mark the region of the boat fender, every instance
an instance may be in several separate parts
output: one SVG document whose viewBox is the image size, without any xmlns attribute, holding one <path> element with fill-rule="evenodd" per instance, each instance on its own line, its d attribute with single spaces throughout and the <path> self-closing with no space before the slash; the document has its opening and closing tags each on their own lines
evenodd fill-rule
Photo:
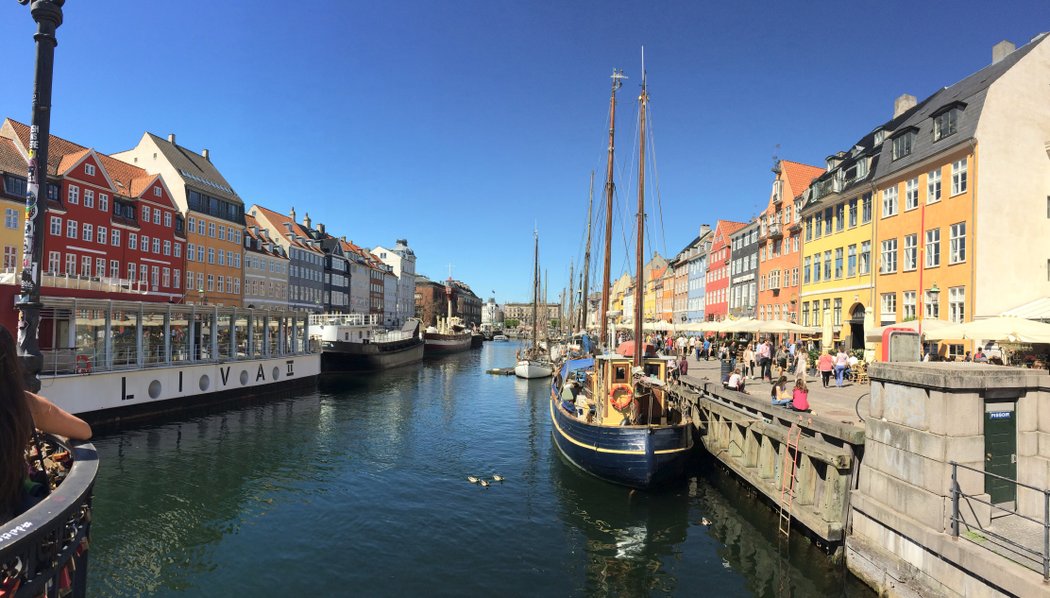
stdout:
<svg viewBox="0 0 1050 598">
<path fill-rule="evenodd" d="M 622 411 L 629 407 L 634 398 L 631 385 L 622 383 L 620 384 L 613 384 L 610 390 L 610 397 L 612 405 L 618 410 Z"/>
</svg>

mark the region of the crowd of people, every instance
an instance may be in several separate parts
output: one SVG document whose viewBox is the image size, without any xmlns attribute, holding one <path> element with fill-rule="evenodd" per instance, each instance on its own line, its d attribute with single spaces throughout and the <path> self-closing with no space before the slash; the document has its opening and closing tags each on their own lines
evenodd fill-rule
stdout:
<svg viewBox="0 0 1050 598">
<path fill-rule="evenodd" d="M 688 372 L 689 357 L 706 361 L 714 359 L 728 364 L 721 382 L 728 389 L 743 391 L 749 381 L 758 380 L 771 385 L 770 397 L 773 404 L 801 411 L 809 411 L 807 373 L 811 366 L 816 370 L 824 388 L 845 386 L 859 359 L 841 347 L 820 352 L 814 363 L 810 363 L 811 343 L 804 342 L 775 343 L 771 337 L 754 342 L 692 336 L 649 333 L 643 340 L 658 352 L 671 357 L 669 377 L 676 382 Z M 618 344 L 629 339 L 621 333 Z M 795 381 L 789 389 L 789 380 Z"/>
</svg>

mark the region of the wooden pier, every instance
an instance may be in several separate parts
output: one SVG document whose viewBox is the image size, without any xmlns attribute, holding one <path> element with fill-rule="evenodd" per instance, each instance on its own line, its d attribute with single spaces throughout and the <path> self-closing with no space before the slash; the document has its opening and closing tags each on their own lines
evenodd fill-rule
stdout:
<svg viewBox="0 0 1050 598">
<path fill-rule="evenodd" d="M 691 358 L 689 372 L 672 391 L 689 404 L 705 448 L 722 463 L 774 503 L 792 519 L 818 538 L 832 546 L 844 542 L 849 510 L 849 498 L 863 452 L 865 431 L 855 409 L 859 397 L 867 391 L 867 385 L 822 389 L 819 379 L 809 378 L 812 413 L 801 413 L 771 404 L 768 395 L 770 383 L 749 379 L 747 392 L 724 389 L 719 379 L 719 361 L 697 361 Z"/>
</svg>

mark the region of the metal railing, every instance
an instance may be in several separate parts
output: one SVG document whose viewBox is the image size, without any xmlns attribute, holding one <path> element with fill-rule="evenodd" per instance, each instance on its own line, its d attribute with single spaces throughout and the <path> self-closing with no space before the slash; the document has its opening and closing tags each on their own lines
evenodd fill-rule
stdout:
<svg viewBox="0 0 1050 598">
<path fill-rule="evenodd" d="M 980 530 L 980 534 L 1010 546 L 1034 561 L 1041 562 L 1044 581 L 1050 581 L 1050 489 L 1043 489 L 992 473 L 950 461 L 952 468 L 951 497 L 952 504 L 951 523 L 951 537 L 959 538 L 961 525 L 969 526 L 960 515 L 960 499 L 963 498 L 989 507 L 994 511 L 1000 511 L 1006 515 L 1012 515 L 1042 528 L 1042 546 L 1040 551 L 1016 542 L 1015 540 L 986 528 Z M 958 468 L 961 468 L 1013 484 L 1017 487 L 1032 491 L 1043 496 L 1043 519 L 1026 516 L 1016 509 L 1010 509 L 994 503 L 980 499 L 977 495 L 963 493 L 958 482 Z"/>
<path fill-rule="evenodd" d="M 24 597 L 69 595 L 78 598 L 86 596 L 92 493 L 98 469 L 97 454 L 92 444 L 67 445 L 50 436 L 48 441 L 72 451 L 74 462 L 62 483 L 37 505 L 9 521 L 0 523 L 0 594 Z"/>
</svg>

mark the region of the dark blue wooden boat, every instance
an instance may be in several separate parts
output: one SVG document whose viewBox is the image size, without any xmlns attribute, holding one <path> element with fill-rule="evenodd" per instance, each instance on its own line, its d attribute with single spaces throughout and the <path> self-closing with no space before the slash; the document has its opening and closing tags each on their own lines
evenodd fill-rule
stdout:
<svg viewBox="0 0 1050 598">
<path fill-rule="evenodd" d="M 552 384 L 550 411 L 555 444 L 568 461 L 580 469 L 606 481 L 636 488 L 652 487 L 681 477 L 694 445 L 692 425 L 682 422 L 681 414 L 663 414 L 640 424 L 630 423 L 623 425 L 609 422 L 619 414 L 602 417 L 600 412 L 611 408 L 610 379 L 624 367 L 630 372 L 630 359 L 614 355 L 600 357 L 596 366 L 593 359 L 574 360 L 566 362 Z M 592 402 L 596 407 L 592 413 L 581 415 L 575 404 L 563 401 L 560 394 L 567 379 L 589 379 Z M 666 366 L 662 358 L 646 359 L 646 370 L 660 380 Z"/>
</svg>

